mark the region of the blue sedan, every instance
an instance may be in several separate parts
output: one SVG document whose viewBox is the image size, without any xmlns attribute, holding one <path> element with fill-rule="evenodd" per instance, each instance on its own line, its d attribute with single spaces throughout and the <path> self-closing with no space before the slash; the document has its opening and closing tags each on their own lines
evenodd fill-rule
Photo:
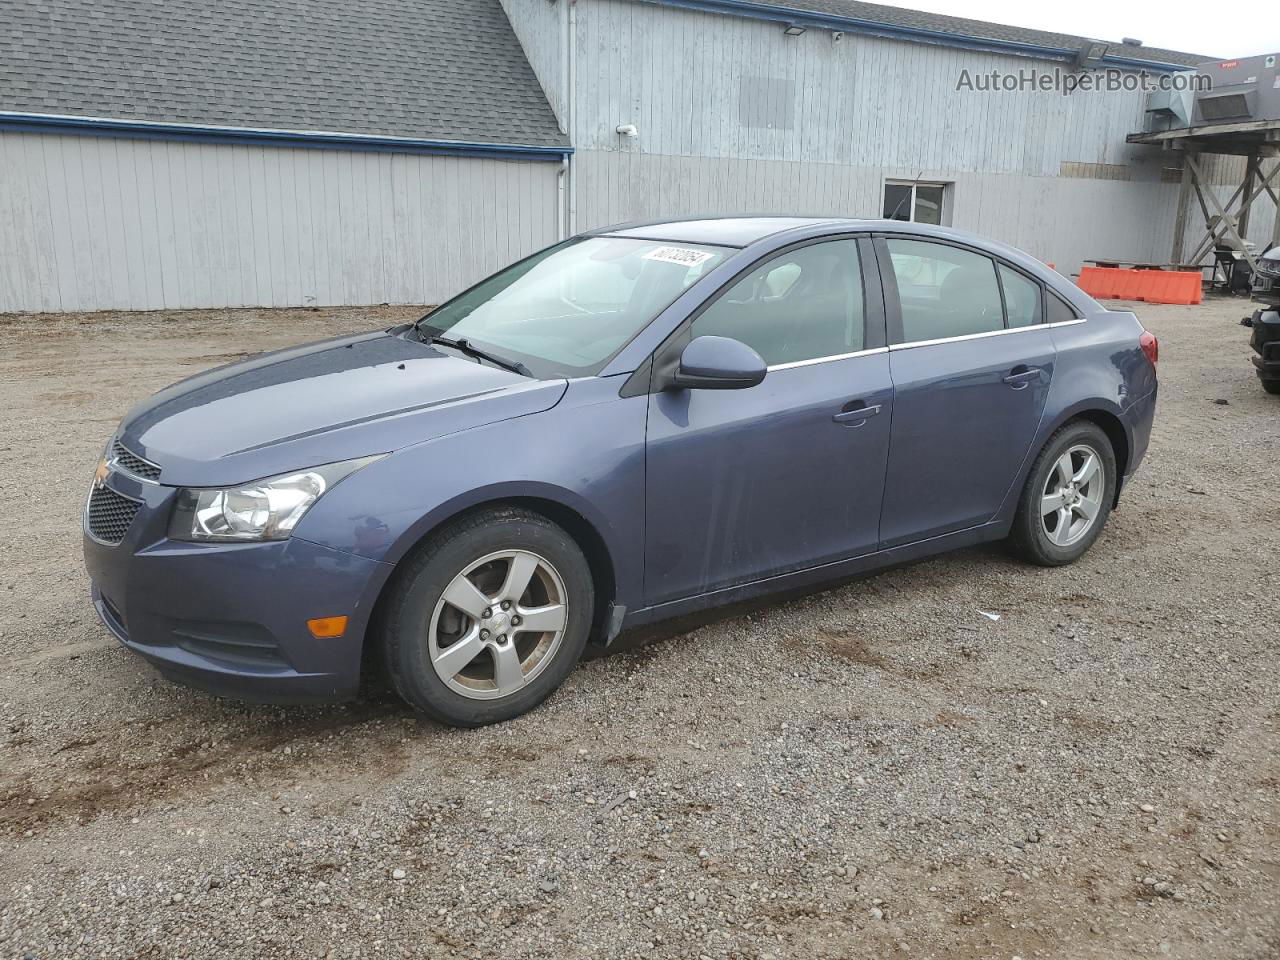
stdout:
<svg viewBox="0 0 1280 960">
<path fill-rule="evenodd" d="M 1026 560 L 1051 567 L 1075 561 L 1093 544 L 1146 451 L 1155 408 L 1157 343 L 1131 312 L 1109 311 L 1025 253 L 954 230 L 892 221 L 757 216 L 632 224 L 585 233 L 514 263 L 412 324 L 296 347 L 209 371 L 163 390 L 130 412 L 106 446 L 84 510 L 84 548 L 96 611 L 120 640 L 171 678 L 218 694 L 272 702 L 341 699 L 356 693 L 365 652 L 377 654 L 397 691 L 414 707 L 449 724 L 472 726 L 508 719 L 535 707 L 567 677 L 589 642 L 607 646 L 623 629 L 754 596 L 819 584 L 982 541 L 1005 540 Z"/>
</svg>

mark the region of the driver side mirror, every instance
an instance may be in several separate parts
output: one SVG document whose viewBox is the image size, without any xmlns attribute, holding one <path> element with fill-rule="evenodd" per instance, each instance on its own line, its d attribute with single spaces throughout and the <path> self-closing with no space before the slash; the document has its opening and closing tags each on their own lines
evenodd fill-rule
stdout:
<svg viewBox="0 0 1280 960">
<path fill-rule="evenodd" d="M 763 381 L 767 371 L 765 361 L 755 350 L 738 340 L 716 336 L 702 336 L 694 339 L 683 349 L 677 369 L 672 376 L 672 386 L 681 389 L 740 389 L 752 387 Z"/>
</svg>

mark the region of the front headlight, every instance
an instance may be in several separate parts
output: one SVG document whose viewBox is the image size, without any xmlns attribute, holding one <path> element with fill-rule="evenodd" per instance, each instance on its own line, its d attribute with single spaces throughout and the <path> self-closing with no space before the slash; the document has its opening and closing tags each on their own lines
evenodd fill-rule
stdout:
<svg viewBox="0 0 1280 960">
<path fill-rule="evenodd" d="M 169 539 L 192 541 L 250 541 L 287 539 L 303 516 L 325 492 L 351 473 L 382 457 L 378 455 L 329 464 L 264 479 L 239 487 L 221 489 L 187 488 L 179 491 L 169 528 Z"/>
</svg>

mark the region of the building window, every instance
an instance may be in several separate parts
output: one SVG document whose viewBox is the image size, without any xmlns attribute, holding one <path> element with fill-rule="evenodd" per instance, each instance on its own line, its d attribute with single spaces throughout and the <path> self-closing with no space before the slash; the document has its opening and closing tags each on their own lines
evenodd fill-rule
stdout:
<svg viewBox="0 0 1280 960">
<path fill-rule="evenodd" d="M 889 180 L 885 182 L 883 212 L 884 219 L 940 225 L 947 223 L 945 204 L 946 195 L 946 184 Z"/>
</svg>

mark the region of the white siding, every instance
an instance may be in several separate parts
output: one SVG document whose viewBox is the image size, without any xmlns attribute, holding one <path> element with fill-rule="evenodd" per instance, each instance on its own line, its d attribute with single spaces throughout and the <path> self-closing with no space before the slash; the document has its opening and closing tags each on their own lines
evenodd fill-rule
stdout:
<svg viewBox="0 0 1280 960">
<path fill-rule="evenodd" d="M 627 152 L 593 151 L 576 154 L 578 186 L 586 199 L 592 225 L 636 219 L 692 216 L 725 212 L 806 213 L 867 216 L 867 201 L 879 192 L 878 171 L 838 164 L 631 153 Z"/>
<path fill-rule="evenodd" d="M 0 132 L 0 312 L 438 302 L 490 272 L 557 239 L 557 164 L 351 151 L 207 144 Z"/>
<path fill-rule="evenodd" d="M 672 155 L 718 156 L 910 168 L 914 174 L 920 164 L 961 172 L 1008 173 L 1055 176 L 1063 160 L 1121 164 L 1155 152 L 1125 144 L 1124 135 L 1142 127 L 1144 102 L 1140 93 L 990 93 L 955 89 L 964 69 L 972 75 L 1054 68 L 1054 62 L 848 34 L 837 44 L 827 31 L 812 29 L 798 37 L 786 37 L 775 23 L 622 0 L 583 0 L 578 5 L 579 62 L 574 145 L 581 150 L 616 149 Z M 739 121 L 743 78 L 780 80 L 777 96 L 790 96 L 791 129 L 748 127 Z M 640 127 L 640 138 L 629 142 L 615 134 L 617 124 L 630 122 Z"/>
<path fill-rule="evenodd" d="M 502 5 L 530 64 L 563 130 L 565 123 L 566 77 L 564 55 L 568 0 L 562 3 L 549 0 L 501 0 Z"/>
<path fill-rule="evenodd" d="M 883 178 L 902 176 L 899 169 L 822 163 L 689 157 L 594 151 L 577 155 L 578 177 L 593 225 L 634 219 L 691 216 L 731 212 L 791 213 L 865 217 L 879 217 Z M 1077 270 L 1082 259 L 1110 257 L 1158 261 L 1167 260 L 1178 186 L 1171 184 L 997 174 L 950 173 L 954 186 L 952 224 L 1018 247 L 1065 270 Z M 1249 232 L 1256 237 L 1267 235 L 1260 225 Z"/>
<path fill-rule="evenodd" d="M 956 90 L 959 75 L 1054 68 L 1052 62 L 846 34 L 838 44 L 822 29 L 787 38 L 777 24 L 624 0 L 577 0 L 575 103 L 569 111 L 564 44 L 569 0 L 501 0 L 558 117 L 575 117 L 572 187 L 578 230 L 642 217 L 779 211 L 879 217 L 884 179 L 922 177 L 952 183 L 950 223 L 1007 242 L 1073 273 L 1087 257 L 1164 261 L 1170 256 L 1178 186 L 1161 175 L 1177 159 L 1124 141 L 1143 121 L 1142 93 L 987 93 Z M 0 311 L 126 309 L 438 302 L 476 279 L 558 238 L 558 164 L 350 151 L 0 133 Z M 1244 166 L 1237 158 L 1206 158 L 1221 202 L 1234 190 Z M 1265 198 L 1254 209 L 1248 235 L 1262 246 L 1270 240 L 1275 214 Z M 1188 216 L 1187 254 L 1202 231 L 1194 198 Z M 616 133 L 623 122 L 640 129 L 634 141 Z"/>
<path fill-rule="evenodd" d="M 1161 169 L 1172 161 L 1153 148 L 1128 145 L 1124 138 L 1144 123 L 1142 92 L 983 92 L 956 89 L 961 74 L 1054 70 L 1053 62 L 848 34 L 837 44 L 828 31 L 811 29 L 799 37 L 785 37 L 779 24 L 623 0 L 579 0 L 574 185 L 580 229 L 629 219 L 720 212 L 794 212 L 879 217 L 884 178 L 923 178 L 953 182 L 951 223 L 1023 248 L 1069 272 L 1085 258 L 1110 257 L 1162 261 L 1170 257 L 1178 184 L 1162 182 Z M 1270 238 L 1271 211 L 1255 208 L 1249 236 L 1263 243 Z M 630 140 L 615 133 L 619 123 L 635 123 L 640 137 Z M 1223 201 L 1234 187 L 1217 188 Z"/>
</svg>

